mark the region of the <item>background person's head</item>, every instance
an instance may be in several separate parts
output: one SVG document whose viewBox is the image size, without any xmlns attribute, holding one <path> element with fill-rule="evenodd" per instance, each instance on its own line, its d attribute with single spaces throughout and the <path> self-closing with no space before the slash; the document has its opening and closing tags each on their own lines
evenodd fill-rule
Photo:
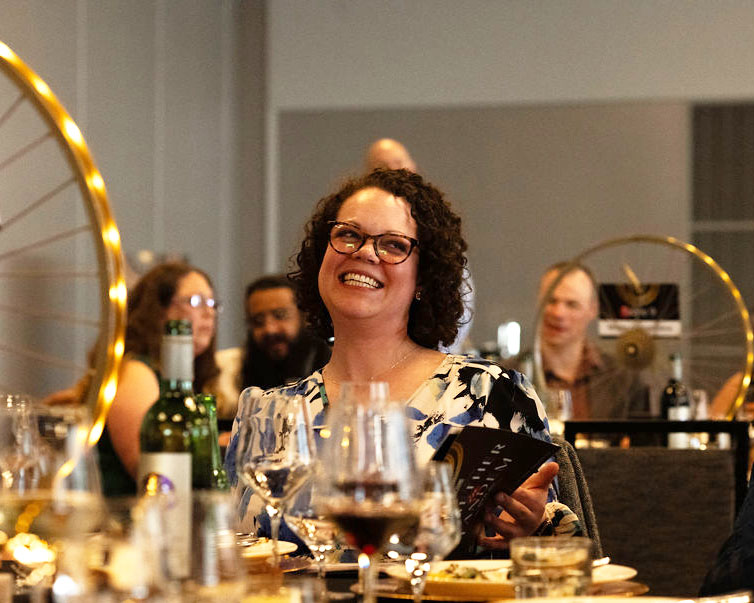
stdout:
<svg viewBox="0 0 754 603">
<path fill-rule="evenodd" d="M 333 221 L 338 221 L 340 208 L 345 201 L 363 189 L 377 188 L 405 201 L 417 226 L 418 248 L 412 252 L 418 254 L 418 273 L 416 286 L 421 298 L 412 302 L 408 320 L 408 336 L 417 343 L 428 348 L 436 348 L 440 343 L 449 344 L 454 341 L 463 311 L 461 292 L 462 275 L 466 261 L 464 254 L 467 247 L 461 233 L 461 221 L 444 199 L 442 193 L 417 174 L 404 170 L 377 170 L 369 174 L 346 182 L 338 192 L 320 200 L 314 214 L 306 226 L 306 233 L 297 257 L 298 269 L 290 275 L 297 286 L 299 306 L 319 335 L 326 338 L 333 335 L 332 321 L 318 289 L 318 276 L 328 244 Z"/>
<path fill-rule="evenodd" d="M 586 338 L 589 325 L 598 315 L 598 306 L 596 282 L 590 270 L 586 266 L 562 262 L 549 267 L 540 279 L 539 294 L 540 302 L 563 270 L 567 270 L 550 294 L 543 311 L 540 331 L 543 342 L 552 348 L 568 346 L 584 342 Z"/>
<path fill-rule="evenodd" d="M 125 352 L 147 357 L 155 363 L 159 363 L 161 345 L 165 321 L 172 319 L 186 319 L 192 322 L 195 362 L 195 382 L 198 389 L 218 372 L 214 359 L 216 332 L 216 317 L 219 307 L 215 300 L 211 281 L 206 273 L 188 264 L 177 262 L 171 262 L 158 265 L 145 274 L 129 293 L 125 348 Z"/>
<path fill-rule="evenodd" d="M 280 361 L 287 357 L 291 350 L 291 345 L 300 335 L 302 324 L 300 313 L 297 306 L 293 284 L 285 275 L 267 275 L 254 281 L 246 288 L 246 314 L 247 330 L 257 349 L 275 361 Z"/>
<path fill-rule="evenodd" d="M 404 145 L 393 139 L 387 138 L 383 138 L 374 142 L 368 149 L 365 162 L 367 173 L 377 169 L 405 169 L 413 172 L 417 172 L 417 167 L 413 159 Z"/>
</svg>

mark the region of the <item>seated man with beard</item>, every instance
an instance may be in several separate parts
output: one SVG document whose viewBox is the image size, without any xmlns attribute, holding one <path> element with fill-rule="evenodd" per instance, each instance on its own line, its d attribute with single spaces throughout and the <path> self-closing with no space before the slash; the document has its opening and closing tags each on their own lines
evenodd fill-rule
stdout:
<svg viewBox="0 0 754 603">
<path fill-rule="evenodd" d="M 246 289 L 245 305 L 247 328 L 247 337 L 245 347 L 220 350 L 216 353 L 216 360 L 222 371 L 213 388 L 213 392 L 217 397 L 218 417 L 231 419 L 235 416 L 239 393 L 248 386 L 257 386 L 264 390 L 298 380 L 326 364 L 330 357 L 330 349 L 326 342 L 312 335 L 304 326 L 296 301 L 292 283 L 283 275 L 266 275 L 252 282 Z"/>
</svg>

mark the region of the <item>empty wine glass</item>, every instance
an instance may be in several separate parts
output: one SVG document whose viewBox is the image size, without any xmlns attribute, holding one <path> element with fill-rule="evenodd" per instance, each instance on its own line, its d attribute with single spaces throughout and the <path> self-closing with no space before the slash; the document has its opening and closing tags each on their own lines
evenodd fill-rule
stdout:
<svg viewBox="0 0 754 603">
<path fill-rule="evenodd" d="M 392 536 L 388 557 L 394 559 L 403 559 L 408 574 L 415 603 L 421 601 L 431 562 L 441 560 L 455 548 L 461 538 L 461 522 L 453 480 L 451 467 L 448 463 L 430 462 L 426 468 L 424 474 L 419 523 L 416 531 Z"/>
<path fill-rule="evenodd" d="M 313 470 L 316 453 L 307 404 L 301 395 L 289 395 L 277 392 L 264 395 L 258 388 L 249 388 L 242 393 L 240 403 L 242 410 L 238 431 L 238 444 L 236 460 L 237 472 L 241 480 L 261 498 L 270 520 L 271 535 L 273 546 L 273 564 L 279 568 L 278 537 L 281 516 L 288 501 L 308 480 Z"/>
<path fill-rule="evenodd" d="M 323 473 L 320 506 L 323 513 L 339 525 L 347 542 L 359 550 L 363 595 L 365 603 L 374 603 L 374 561 L 387 545 L 390 535 L 412 529 L 418 522 L 420 493 L 414 456 L 414 448 L 410 437 L 404 406 L 389 402 L 387 383 L 378 382 L 342 383 L 340 397 L 330 414 L 331 435 L 323 450 Z"/>
</svg>

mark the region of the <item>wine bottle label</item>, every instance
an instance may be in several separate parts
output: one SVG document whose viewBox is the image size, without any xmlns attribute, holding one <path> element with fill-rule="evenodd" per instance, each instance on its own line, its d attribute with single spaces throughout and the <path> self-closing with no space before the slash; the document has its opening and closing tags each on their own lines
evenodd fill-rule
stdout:
<svg viewBox="0 0 754 603">
<path fill-rule="evenodd" d="M 191 511 L 191 483 L 192 460 L 190 452 L 142 452 L 140 456 L 137 484 L 142 484 L 145 477 L 151 473 L 156 473 L 166 478 L 169 488 L 172 487 L 172 493 L 167 504 L 167 511 L 164 518 L 168 557 L 168 564 L 171 578 L 180 579 L 188 577 L 190 572 Z"/>
<path fill-rule="evenodd" d="M 668 420 L 680 420 L 685 421 L 691 419 L 691 410 L 690 406 L 686 405 L 687 406 L 674 406 L 668 408 Z"/>
</svg>

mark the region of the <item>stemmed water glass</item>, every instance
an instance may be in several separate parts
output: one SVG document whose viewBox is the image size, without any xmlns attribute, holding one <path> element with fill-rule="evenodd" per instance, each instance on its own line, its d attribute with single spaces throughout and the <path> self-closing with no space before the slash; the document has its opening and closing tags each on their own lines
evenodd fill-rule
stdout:
<svg viewBox="0 0 754 603">
<path fill-rule="evenodd" d="M 420 520 L 416 531 L 392 535 L 388 557 L 394 559 L 402 559 L 408 574 L 415 603 L 421 601 L 431 562 L 441 560 L 457 546 L 461 536 L 461 521 L 450 464 L 431 461 L 425 469 L 420 511 Z"/>
<path fill-rule="evenodd" d="M 385 549 L 391 534 L 410 530 L 416 526 L 419 517 L 420 487 L 404 406 L 389 402 L 387 382 L 346 382 L 341 384 L 340 398 L 328 416 L 331 432 L 323 451 L 323 476 L 321 480 L 322 492 L 319 505 L 323 513 L 339 525 L 348 543 L 358 549 L 364 603 L 374 603 L 374 562 Z"/>
<path fill-rule="evenodd" d="M 237 472 L 244 484 L 251 487 L 262 500 L 270 520 L 274 567 L 279 567 L 278 538 L 280 521 L 287 502 L 307 481 L 312 473 L 316 457 L 316 451 L 307 403 L 302 396 L 282 393 L 269 393 L 265 395 L 257 388 L 249 388 L 242 393 L 239 405 L 241 412 L 238 433 L 238 446 L 236 454 Z"/>
</svg>

